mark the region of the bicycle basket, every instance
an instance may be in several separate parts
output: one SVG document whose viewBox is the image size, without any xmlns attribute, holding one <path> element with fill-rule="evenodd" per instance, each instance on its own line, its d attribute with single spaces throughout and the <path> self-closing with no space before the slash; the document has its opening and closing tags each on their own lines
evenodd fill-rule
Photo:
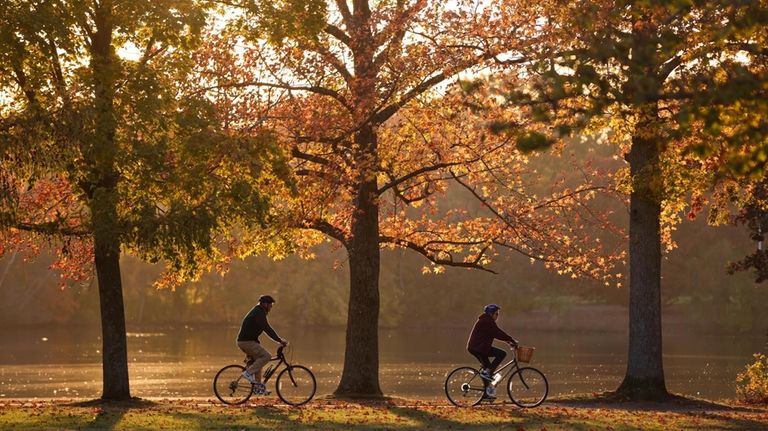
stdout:
<svg viewBox="0 0 768 431">
<path fill-rule="evenodd" d="M 520 346 L 517 349 L 517 358 L 519 362 L 523 362 L 527 363 L 531 361 L 535 349 L 534 347 Z"/>
</svg>

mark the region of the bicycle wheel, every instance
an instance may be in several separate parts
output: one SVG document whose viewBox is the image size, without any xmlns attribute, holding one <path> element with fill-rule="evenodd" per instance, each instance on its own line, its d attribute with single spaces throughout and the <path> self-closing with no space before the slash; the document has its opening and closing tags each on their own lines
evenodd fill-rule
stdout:
<svg viewBox="0 0 768 431">
<path fill-rule="evenodd" d="M 529 367 L 523 367 L 513 373 L 508 379 L 507 390 L 509 396 L 512 402 L 521 407 L 528 408 L 539 406 L 546 398 L 548 394 L 548 383 L 543 373 L 535 368 Z"/>
<path fill-rule="evenodd" d="M 312 399 L 316 390 L 316 381 L 314 375 L 308 368 L 298 365 L 293 365 L 282 370 L 279 374 L 276 380 L 276 387 L 277 393 L 280 399 L 287 404 L 295 406 L 301 405 L 306 403 Z"/>
<path fill-rule="evenodd" d="M 445 383 L 445 392 L 449 401 L 456 406 L 461 407 L 469 407 L 479 404 L 482 399 L 485 392 L 485 385 L 477 370 L 470 367 L 459 367 L 448 374 Z"/>
<path fill-rule="evenodd" d="M 246 368 L 239 365 L 230 365 L 221 369 L 216 375 L 213 382 L 213 386 L 214 392 L 218 399 L 224 403 L 232 405 L 241 404 L 247 401 L 251 396 L 253 392 L 253 385 L 241 375 Z"/>
</svg>

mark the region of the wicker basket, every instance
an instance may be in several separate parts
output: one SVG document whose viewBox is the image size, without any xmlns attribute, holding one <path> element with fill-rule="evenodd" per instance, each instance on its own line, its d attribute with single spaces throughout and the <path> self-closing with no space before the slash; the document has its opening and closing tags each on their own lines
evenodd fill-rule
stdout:
<svg viewBox="0 0 768 431">
<path fill-rule="evenodd" d="M 521 346 L 517 346 L 517 358 L 519 362 L 527 363 L 531 361 L 535 348 L 533 347 Z"/>
</svg>

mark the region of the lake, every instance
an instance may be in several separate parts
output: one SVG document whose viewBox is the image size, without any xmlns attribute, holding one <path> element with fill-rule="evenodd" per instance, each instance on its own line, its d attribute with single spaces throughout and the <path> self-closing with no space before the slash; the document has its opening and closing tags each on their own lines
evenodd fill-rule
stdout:
<svg viewBox="0 0 768 431">
<path fill-rule="evenodd" d="M 99 397 L 101 389 L 101 343 L 98 329 L 52 327 L 46 329 L 0 328 L 0 397 Z M 243 356 L 235 346 L 236 327 L 187 326 L 178 328 L 135 331 L 128 334 L 131 387 L 132 395 L 142 397 L 213 397 L 211 381 L 218 369 L 227 364 L 241 362 Z M 515 335 L 523 344 L 537 347 L 531 364 L 542 370 L 550 380 L 550 395 L 604 391 L 617 388 L 625 371 L 627 338 L 624 332 L 527 332 Z M 380 379 L 383 391 L 389 395 L 432 400 L 444 398 L 442 386 L 445 373 L 459 365 L 475 365 L 475 361 L 465 350 L 468 329 L 454 330 L 445 329 L 433 330 L 381 329 Z M 664 359 L 666 379 L 669 391 L 711 399 L 733 398 L 735 394 L 734 378 L 752 359 L 752 353 L 765 350 L 765 337 L 686 335 L 664 336 Z M 292 361 L 310 367 L 318 379 L 318 394 L 328 394 L 334 390 L 339 380 L 344 352 L 344 331 L 340 328 L 329 329 L 288 327 L 278 328 L 281 335 L 292 342 Z M 274 352 L 277 345 L 262 339 L 269 351 Z"/>
</svg>

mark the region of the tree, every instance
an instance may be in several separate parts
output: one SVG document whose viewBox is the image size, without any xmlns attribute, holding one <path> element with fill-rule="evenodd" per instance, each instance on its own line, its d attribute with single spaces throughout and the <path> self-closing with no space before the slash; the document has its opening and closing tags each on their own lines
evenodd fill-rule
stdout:
<svg viewBox="0 0 768 431">
<path fill-rule="evenodd" d="M 95 266 L 100 302 L 103 348 L 103 399 L 117 400 L 130 398 L 120 262 L 121 252 L 128 251 L 152 262 L 167 261 L 170 279 L 193 278 L 227 250 L 220 237 L 235 225 L 263 224 L 268 219 L 269 199 L 258 190 L 259 180 L 270 176 L 279 161 L 267 134 L 245 139 L 226 136 L 210 102 L 188 90 L 192 50 L 205 23 L 206 9 L 198 2 L 168 0 L 120 2 L 102 0 L 93 2 L 61 1 L 4 1 L 1 13 L 4 24 L 0 30 L 0 96 L 4 101 L 0 126 L 1 165 L 0 174 L 0 223 L 3 227 L 1 252 L 32 246 L 33 253 L 42 241 L 60 245 L 61 260 L 58 267 L 71 277 L 86 277 Z M 236 159 L 247 154 L 247 161 Z"/>
<path fill-rule="evenodd" d="M 567 137 L 576 130 L 600 136 L 622 146 L 630 171 L 618 175 L 630 200 L 629 239 L 630 329 L 627 373 L 616 393 L 634 399 L 661 399 L 667 396 L 662 363 L 661 300 L 660 282 L 663 245 L 672 248 L 671 234 L 685 206 L 685 197 L 692 196 L 693 215 L 703 207 L 708 189 L 721 182 L 724 172 L 733 171 L 736 154 L 740 154 L 743 173 L 755 167 L 765 147 L 765 122 L 747 108 L 765 103 L 764 72 L 757 70 L 757 56 L 764 55 L 765 2 L 668 1 L 648 2 L 620 1 L 560 2 L 560 12 L 540 18 L 543 31 L 552 37 L 532 45 L 529 57 L 537 59 L 526 66 L 525 79 L 510 79 L 504 93 L 511 106 L 528 108 L 538 116 L 540 127 L 533 136 L 545 144 Z"/>
<path fill-rule="evenodd" d="M 334 1 L 312 0 L 296 2 L 243 1 L 237 2 L 239 17 L 223 37 L 213 35 L 201 75 L 207 96 L 233 102 L 224 117 L 233 119 L 231 127 L 244 133 L 257 122 L 249 113 L 268 99 L 268 122 L 292 158 L 290 165 L 297 182 L 297 195 L 280 201 L 307 246 L 331 238 L 346 249 L 350 274 L 350 288 L 344 368 L 337 396 L 381 396 L 378 375 L 378 345 L 380 248 L 397 247 L 421 254 L 433 264 L 425 271 L 441 272 L 444 265 L 485 270 L 496 248 L 508 247 L 563 270 L 590 274 L 602 265 L 596 262 L 603 249 L 582 244 L 572 233 L 580 224 L 552 223 L 558 217 L 577 212 L 595 195 L 592 186 L 577 191 L 556 190 L 553 195 L 538 196 L 525 189 L 535 174 L 525 167 L 529 156 L 512 148 L 513 135 L 490 133 L 457 92 L 448 90 L 462 73 L 522 61 L 506 56 L 527 44 L 536 33 L 536 7 L 524 2 L 507 1 L 490 5 L 480 1 L 462 1 L 450 6 L 438 1 Z M 446 208 L 444 197 L 450 182 L 460 181 L 466 191 L 495 204 L 496 216 L 463 208 Z M 515 197 L 488 199 L 484 190 L 504 187 L 514 190 Z M 548 259 L 554 249 L 559 257 Z"/>
</svg>

